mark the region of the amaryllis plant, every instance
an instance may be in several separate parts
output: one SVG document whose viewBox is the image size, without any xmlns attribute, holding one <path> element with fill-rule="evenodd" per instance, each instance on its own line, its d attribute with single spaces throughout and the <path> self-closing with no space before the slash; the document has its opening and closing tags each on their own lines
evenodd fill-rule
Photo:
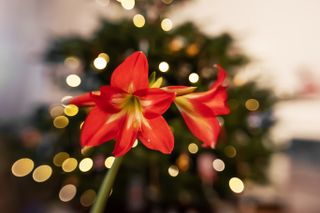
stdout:
<svg viewBox="0 0 320 213">
<path fill-rule="evenodd" d="M 217 65 L 218 73 L 218 77 L 217 81 L 213 83 L 209 90 L 204 92 L 193 92 L 197 87 L 174 86 L 161 87 L 162 77 L 154 82 L 149 83 L 148 76 L 148 62 L 146 56 L 141 52 L 135 52 L 116 68 L 111 77 L 110 86 L 102 86 L 99 91 L 90 92 L 73 98 L 69 103 L 79 106 L 88 106 L 92 108 L 85 121 L 81 131 L 81 146 L 86 147 L 97 146 L 114 139 L 115 143 L 113 155 L 117 157 L 112 167 L 105 178 L 94 206 L 92 212 L 102 212 L 110 191 L 123 155 L 130 151 L 136 139 L 139 139 L 143 145 L 150 149 L 158 151 L 167 154 L 172 152 L 174 145 L 174 137 L 168 124 L 162 116 L 173 102 L 177 106 L 187 126 L 194 136 L 203 142 L 204 147 L 214 147 L 216 143 L 221 128 L 216 116 L 229 113 L 229 109 L 226 103 L 227 97 L 226 89 L 223 85 L 226 75 L 225 71 L 221 67 Z"/>
</svg>

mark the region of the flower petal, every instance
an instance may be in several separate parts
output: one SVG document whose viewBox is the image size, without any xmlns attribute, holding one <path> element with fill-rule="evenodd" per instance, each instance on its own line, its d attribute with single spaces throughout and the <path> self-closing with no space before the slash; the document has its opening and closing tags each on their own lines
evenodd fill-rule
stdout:
<svg viewBox="0 0 320 213">
<path fill-rule="evenodd" d="M 188 94 L 193 92 L 196 88 L 196 87 L 179 86 L 168 86 L 166 87 L 160 88 L 166 91 L 175 93 L 177 95 L 175 96 L 180 96 Z"/>
<path fill-rule="evenodd" d="M 118 126 L 119 120 L 113 120 L 112 122 L 108 122 L 108 119 L 113 115 L 102 110 L 98 107 L 94 107 L 90 112 L 85 121 L 81 131 L 81 138 L 80 136 L 82 146 L 97 146 L 115 137 L 118 131 Z"/>
<path fill-rule="evenodd" d="M 80 107 L 83 106 L 94 106 L 95 104 L 94 100 L 92 99 L 91 92 L 90 92 L 83 94 L 72 98 L 72 99 L 67 103 L 76 105 Z"/>
<path fill-rule="evenodd" d="M 169 108 L 175 97 L 174 93 L 167 92 L 157 88 L 151 88 L 149 89 L 139 90 L 134 93 L 134 95 L 138 97 L 140 101 L 144 115 L 147 118 L 153 118 L 157 117 L 161 115 Z"/>
<path fill-rule="evenodd" d="M 171 129 L 168 125 L 164 118 L 162 116 L 152 119 L 148 119 L 148 124 L 150 125 L 142 125 L 141 131 L 139 137 L 141 141 L 146 147 L 150 149 L 159 151 L 165 154 L 168 154 L 172 152 L 174 145 L 174 138 Z"/>
<path fill-rule="evenodd" d="M 120 88 L 125 91 L 131 93 L 132 93 L 137 90 L 142 89 L 148 88 L 149 84 L 148 79 L 148 64 L 146 56 L 140 51 L 138 51 L 129 56 L 125 61 L 116 68 L 111 77 L 111 86 Z"/>
<path fill-rule="evenodd" d="M 215 118 L 213 113 L 209 107 L 201 103 L 191 100 L 186 99 L 188 98 L 182 97 L 178 97 L 175 102 L 182 115 L 184 120 L 192 134 L 204 143 L 204 146 L 213 148 L 215 146 L 221 128 L 217 119 Z"/>
<path fill-rule="evenodd" d="M 119 130 L 116 139 L 115 147 L 112 153 L 113 153 L 114 156 L 117 157 L 121 156 L 127 153 L 132 147 L 137 137 L 138 130 L 137 128 L 133 128 L 130 124 L 129 126 L 128 123 L 130 119 L 129 116 L 131 115 L 124 115 L 120 125 L 118 126 Z"/>
<path fill-rule="evenodd" d="M 214 96 L 208 101 L 203 103 L 206 105 L 213 111 L 215 115 L 225 115 L 230 113 L 230 110 L 227 103 L 227 94 L 226 89 L 225 87 L 222 87 L 218 88 Z"/>
</svg>

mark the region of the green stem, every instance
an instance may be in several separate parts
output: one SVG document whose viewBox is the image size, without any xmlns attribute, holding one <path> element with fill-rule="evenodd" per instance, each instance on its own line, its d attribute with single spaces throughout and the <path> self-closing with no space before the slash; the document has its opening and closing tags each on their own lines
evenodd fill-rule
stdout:
<svg viewBox="0 0 320 213">
<path fill-rule="evenodd" d="M 112 166 L 107 173 L 100 188 L 98 195 L 94 204 L 90 212 L 93 213 L 101 213 L 103 212 L 107 202 L 110 195 L 111 190 L 115 179 L 122 161 L 123 157 L 118 157 L 120 158 L 115 158 L 115 159 Z"/>
</svg>

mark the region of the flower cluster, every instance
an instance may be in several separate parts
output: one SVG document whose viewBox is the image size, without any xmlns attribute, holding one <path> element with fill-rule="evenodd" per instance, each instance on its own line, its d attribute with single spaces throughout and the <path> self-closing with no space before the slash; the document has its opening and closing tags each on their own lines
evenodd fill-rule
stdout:
<svg viewBox="0 0 320 213">
<path fill-rule="evenodd" d="M 81 106 L 90 106 L 92 108 L 85 121 L 81 131 L 81 146 L 97 146 L 112 139 L 116 141 L 113 153 L 116 156 L 121 156 L 128 152 L 132 147 L 137 137 L 147 148 L 167 154 L 172 152 L 174 145 L 174 137 L 169 126 L 162 115 L 170 106 L 173 102 L 177 106 L 184 120 L 192 134 L 204 143 L 204 146 L 214 148 L 221 128 L 216 116 L 229 113 L 229 109 L 226 103 L 227 95 L 226 88 L 222 85 L 226 75 L 225 71 L 219 66 L 217 66 L 219 71 L 217 81 L 205 92 L 194 92 L 195 87 L 175 86 L 161 87 L 161 79 L 149 84 L 148 75 L 148 62 L 146 56 L 141 52 L 135 52 L 116 68 L 111 77 L 110 86 L 102 86 L 99 91 L 90 92 L 73 98 L 69 103 Z"/>
</svg>

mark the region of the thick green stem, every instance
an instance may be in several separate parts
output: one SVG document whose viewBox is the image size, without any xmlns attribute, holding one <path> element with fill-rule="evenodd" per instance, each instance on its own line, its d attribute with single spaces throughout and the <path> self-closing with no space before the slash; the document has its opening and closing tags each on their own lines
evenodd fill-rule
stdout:
<svg viewBox="0 0 320 213">
<path fill-rule="evenodd" d="M 98 195 L 92 208 L 90 212 L 93 213 L 100 213 L 104 212 L 104 209 L 108 200 L 113 184 L 118 172 L 120 165 L 122 161 L 123 157 L 118 157 L 120 158 L 115 158 L 115 159 L 112 166 L 107 173 L 100 188 Z"/>
</svg>

